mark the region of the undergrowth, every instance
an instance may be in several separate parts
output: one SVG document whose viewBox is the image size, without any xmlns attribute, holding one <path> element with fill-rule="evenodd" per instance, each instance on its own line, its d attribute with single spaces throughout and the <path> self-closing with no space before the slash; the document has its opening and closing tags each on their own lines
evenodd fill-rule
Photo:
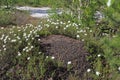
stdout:
<svg viewBox="0 0 120 80">
<path fill-rule="evenodd" d="M 118 44 L 119 42 L 119 35 L 116 35 L 112 36 L 108 34 L 100 37 L 95 37 L 94 34 L 94 29 L 86 27 L 87 28 L 80 28 L 80 25 L 76 23 L 74 23 L 70 21 L 64 22 L 65 21 L 60 21 L 58 20 L 56 21 L 49 19 L 44 22 L 44 23 L 45 24 L 42 23 L 35 27 L 33 25 L 29 24 L 23 27 L 18 27 L 14 26 L 11 28 L 7 28 L 1 27 L 0 34 L 0 56 L 1 62 L 0 64 L 3 66 L 0 66 L 2 71 L 1 73 L 0 73 L 3 79 L 40 79 L 44 80 L 45 78 L 50 79 L 48 78 L 53 78 L 53 80 L 56 75 L 55 74 L 55 70 L 61 67 L 63 67 L 63 65 L 58 65 L 62 63 L 61 62 L 54 60 L 54 56 L 45 56 L 44 53 L 42 53 L 38 45 L 37 44 L 38 41 L 40 41 L 40 38 L 53 34 L 59 34 L 68 36 L 82 41 L 85 43 L 86 47 L 91 55 L 88 58 L 88 60 L 92 66 L 91 68 L 87 69 L 85 74 L 83 78 L 80 79 L 83 79 L 89 76 L 90 77 L 95 80 L 103 80 L 108 79 L 115 80 L 119 80 L 119 70 L 120 66 L 119 61 L 120 57 L 119 56 L 119 50 L 120 45 Z M 49 64 L 50 61 L 51 66 L 55 68 L 48 73 L 49 67 L 47 67 Z M 69 77 L 74 77 L 74 75 L 69 74 Z M 71 64 L 67 64 L 72 66 L 72 62 Z M 70 69 L 65 68 L 68 70 Z M 3 69 L 6 68 L 6 70 Z M 62 79 L 61 77 L 60 80 Z"/>
<path fill-rule="evenodd" d="M 65 80 L 66 78 L 67 77 L 69 80 L 85 80 L 90 78 L 92 80 L 120 80 L 120 46 L 119 42 L 120 38 L 119 32 L 120 34 L 119 15 L 119 0 L 118 2 L 114 0 L 112 1 L 111 5 L 106 5 L 107 1 L 97 1 L 95 0 L 88 2 L 84 0 L 72 0 L 70 1 L 66 0 L 71 4 L 69 5 L 65 5 L 65 11 L 60 15 L 55 14 L 51 18 L 53 19 L 48 19 L 45 21 L 36 26 L 34 26 L 31 24 L 26 24 L 26 26 L 15 26 L 7 28 L 1 27 L 0 30 L 0 78 L 4 80 L 11 79 L 9 80 L 18 79 L 23 80 L 27 79 L 36 80 L 44 80 L 48 79 L 52 80 Z M 69 65 L 66 67 L 64 67 L 61 61 L 57 61 L 54 56 L 47 56 L 42 53 L 39 46 L 38 46 L 37 42 L 39 42 L 42 38 L 53 34 L 58 34 L 67 36 L 81 41 L 85 44 L 85 48 L 86 48 L 90 55 L 87 58 L 87 59 L 91 65 L 91 67 L 87 69 L 85 73 L 82 78 L 79 78 L 79 76 L 71 73 L 70 68 L 71 68 L 73 63 L 69 62 L 65 64 Z M 54 4 L 51 0 L 46 3 L 46 0 L 41 3 L 37 3 L 37 0 L 30 0 L 30 2 L 22 1 L 17 0 L 16 2 L 9 2 L 13 0 L 7 0 L 8 2 L 7 3 L 1 2 L 0 4 L 9 6 L 9 4 L 13 4 L 14 3 L 20 5 L 28 4 L 37 6 L 42 5 L 48 6 L 50 4 Z M 11 20 L 10 16 L 11 12 L 12 11 L 0 10 L 0 24 L 10 24 Z M 65 69 L 63 70 L 69 73 L 63 77 L 58 77 L 58 75 L 56 75 L 56 71 L 61 69 Z M 55 6 L 58 5 L 56 2 Z M 17 3 L 20 2 L 20 4 Z"/>
</svg>

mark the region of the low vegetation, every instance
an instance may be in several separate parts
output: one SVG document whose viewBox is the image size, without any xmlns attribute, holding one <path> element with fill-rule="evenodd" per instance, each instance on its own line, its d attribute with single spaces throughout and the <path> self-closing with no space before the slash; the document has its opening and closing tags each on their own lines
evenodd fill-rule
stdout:
<svg viewBox="0 0 120 80">
<path fill-rule="evenodd" d="M 83 77 L 79 77 L 78 75 L 70 73 L 67 75 L 67 79 L 72 80 L 120 80 L 120 46 L 119 42 L 120 38 L 119 32 L 120 34 L 119 15 L 120 15 L 118 10 L 120 7 L 118 3 L 120 2 L 120 1 L 116 1 L 112 0 L 110 7 L 107 3 L 107 7 L 106 5 L 107 1 L 102 1 L 104 2 L 94 0 L 90 2 L 88 2 L 81 0 L 81 4 L 78 3 L 79 0 L 72 0 L 70 5 L 66 5 L 64 9 L 70 10 L 71 14 L 68 14 L 68 12 L 64 12 L 60 15 L 56 14 L 50 17 L 52 18 L 48 19 L 45 19 L 41 21 L 40 21 L 39 25 L 35 26 L 31 24 L 27 24 L 23 26 L 14 26 L 11 22 L 11 21 L 13 17 L 11 16 L 12 12 L 11 8 L 9 9 L 1 9 L 0 12 L 0 66 L 0 79 L 6 80 L 10 79 L 11 80 L 15 80 L 17 79 L 22 80 L 26 79 L 35 80 L 47 80 L 45 79 L 54 80 L 65 80 L 66 77 L 56 78 L 56 69 L 59 69 L 64 67 L 64 66 L 61 61 L 57 61 L 54 56 L 47 56 L 43 53 L 38 44 L 38 43 L 41 39 L 41 38 L 54 34 L 64 35 L 81 41 L 85 44 L 85 47 L 89 54 L 90 54 L 87 58 L 91 66 L 86 71 Z M 65 70 L 69 72 L 71 67 L 73 66 L 73 62 L 68 62 Z M 53 4 L 51 0 L 50 0 L 49 4 L 43 3 L 47 0 L 44 0 L 44 1 L 40 3 L 36 3 L 37 5 L 42 4 L 48 5 Z M 29 1 L 25 3 L 32 5 L 32 0 L 29 0 Z M 13 26 L 12 27 L 3 27 L 8 24 Z M 25 5 L 24 2 L 26 1 L 21 1 L 20 5 Z M 83 11 L 83 13 L 79 13 L 78 8 L 79 10 L 79 6 L 81 11 Z M 1 5 L 8 4 L 6 3 L 2 2 Z M 19 1 L 20 0 L 16 0 L 16 6 L 17 5 L 18 5 L 17 1 Z M 55 68 L 55 69 L 48 69 L 52 67 L 51 66 Z M 114 15 L 118 13 L 118 16 Z M 11 3 L 13 2 L 9 2 L 9 4 Z M 31 1 L 31 3 L 28 2 Z M 33 0 L 36 1 L 38 0 Z"/>
</svg>

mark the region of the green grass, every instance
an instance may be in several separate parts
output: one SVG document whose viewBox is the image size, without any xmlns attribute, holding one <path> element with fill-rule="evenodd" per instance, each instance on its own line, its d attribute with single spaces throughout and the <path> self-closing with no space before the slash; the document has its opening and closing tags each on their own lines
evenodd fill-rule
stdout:
<svg viewBox="0 0 120 80">
<path fill-rule="evenodd" d="M 40 39 L 35 38 L 38 37 L 45 37 L 49 35 L 55 34 L 59 34 L 67 36 L 84 42 L 86 48 L 90 54 L 87 58 L 90 64 L 91 64 L 91 68 L 87 69 L 86 68 L 86 72 L 83 77 L 82 80 L 86 80 L 87 77 L 91 77 L 94 80 L 120 80 L 120 46 L 119 42 L 120 38 L 119 32 L 120 34 L 119 15 L 119 8 L 120 8 L 117 2 L 112 3 L 111 7 L 107 7 L 105 2 L 99 2 L 99 3 L 95 0 L 94 0 L 90 3 L 82 1 L 83 7 L 82 5 L 81 9 L 83 12 L 83 14 L 81 14 L 81 19 L 78 19 L 79 11 L 77 10 L 80 6 L 78 2 L 76 1 L 72 3 L 69 7 L 72 11 L 73 8 L 73 15 L 64 13 L 60 15 L 55 14 L 55 15 L 51 17 L 53 19 L 44 20 L 44 22 L 40 22 L 40 24 L 36 26 L 29 24 L 23 27 L 19 26 L 15 26 L 10 28 L 7 28 L 1 27 L 0 32 L 0 67 L 6 67 L 7 64 L 7 68 L 6 71 L 2 70 L 4 74 L 3 76 L 7 79 L 13 80 L 16 77 L 21 79 L 22 80 L 30 79 L 41 80 L 45 80 L 46 76 L 50 78 L 56 77 L 55 76 L 55 70 L 49 70 L 48 65 L 51 64 L 58 69 L 58 68 L 63 67 L 62 62 L 53 59 L 51 58 L 55 56 L 47 56 L 42 53 L 39 46 L 38 47 L 38 42 Z M 8 0 L 8 4 L 20 5 L 41 6 L 60 7 L 65 4 L 64 3 L 58 0 L 50 1 L 52 0 L 28 0 L 27 2 L 24 0 L 17 0 L 13 2 L 9 2 L 13 0 Z M 11 24 L 12 19 L 11 16 L 12 12 L 8 10 L 2 10 L 1 8 L 0 13 L 0 24 L 4 25 L 8 24 Z M 99 9 L 106 15 L 105 18 L 100 23 L 96 23 L 94 18 L 93 20 L 93 18 L 94 12 Z M 80 80 L 77 75 L 73 74 L 68 74 L 70 80 Z M 7 5 L 7 3 L 1 1 L 2 6 L 3 5 Z M 67 69 L 69 72 L 69 67 L 72 67 L 72 63 L 70 66 L 68 65 Z M 107 29 L 107 33 L 105 30 L 102 29 Z M 114 15 L 118 13 L 118 16 Z M 111 30 L 116 30 L 115 32 Z M 67 7 L 68 9 L 68 5 L 66 5 Z"/>
<path fill-rule="evenodd" d="M 4 25 L 12 24 L 13 17 L 12 12 L 11 10 L 1 9 L 0 10 L 0 26 L 6 26 Z"/>
<path fill-rule="evenodd" d="M 112 36 L 108 34 L 108 35 L 101 37 L 100 36 L 98 41 L 98 37 L 94 37 L 93 35 L 95 31 L 91 28 L 80 28 L 80 25 L 76 23 L 73 23 L 69 21 L 63 22 L 65 21 L 56 21 L 49 19 L 48 20 L 35 27 L 33 25 L 29 24 L 23 27 L 16 27 L 16 26 L 12 28 L 1 28 L 0 31 L 0 57 L 1 65 L 5 65 L 5 63 L 7 63 L 11 62 L 9 68 L 13 70 L 13 71 L 16 70 L 14 73 L 8 70 L 4 76 L 5 76 L 9 79 L 14 79 L 15 76 L 22 79 L 44 79 L 46 75 L 47 70 L 48 70 L 47 66 L 52 60 L 53 65 L 59 68 L 59 67 L 63 65 L 58 65 L 62 62 L 57 61 L 53 61 L 55 60 L 51 58 L 53 56 L 49 56 L 47 59 L 46 57 L 41 51 L 37 43 L 38 41 L 40 41 L 35 38 L 39 36 L 41 37 L 46 36 L 53 34 L 59 34 L 68 36 L 85 42 L 86 47 L 91 55 L 88 58 L 92 66 L 90 72 L 87 72 L 87 69 L 85 75 L 87 75 L 89 78 L 90 76 L 95 80 L 105 80 L 109 79 L 114 80 L 119 80 L 120 76 L 119 71 L 118 69 L 120 65 L 119 62 L 120 57 L 114 55 L 119 55 L 120 46 L 119 43 L 118 45 L 120 36 L 116 35 L 114 35 L 118 37 L 110 37 Z M 54 71 L 55 70 L 51 71 L 50 72 L 47 76 L 54 77 L 55 75 Z M 77 76 L 73 75 L 70 74 L 69 77 L 73 77 L 71 79 L 73 78 L 73 80 L 77 80 Z M 97 70 L 100 74 L 101 75 L 96 74 Z M 111 74 L 111 78 L 110 76 Z"/>
<path fill-rule="evenodd" d="M 28 1 L 24 0 L 5 0 L 7 1 L 3 0 L 3 2 L 2 0 L 0 4 L 2 5 L 11 6 L 15 6 L 15 5 L 19 6 L 23 6 L 27 5 L 32 6 L 37 6 L 42 7 L 40 6 L 44 7 L 42 6 L 46 7 L 45 6 L 53 7 L 57 6 L 58 7 L 62 7 L 64 5 L 65 1 L 63 0 L 26 0 Z"/>
</svg>

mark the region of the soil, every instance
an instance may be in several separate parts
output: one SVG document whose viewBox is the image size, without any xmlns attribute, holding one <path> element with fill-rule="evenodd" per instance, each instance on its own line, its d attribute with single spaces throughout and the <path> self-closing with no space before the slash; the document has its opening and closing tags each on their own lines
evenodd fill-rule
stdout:
<svg viewBox="0 0 120 80">
<path fill-rule="evenodd" d="M 54 56 L 55 58 L 55 60 L 61 61 L 63 62 L 65 67 L 67 67 L 68 64 L 66 64 L 70 61 L 71 61 L 71 65 L 74 67 L 71 68 L 72 72 L 72 73 L 76 73 L 76 75 L 79 75 L 77 76 L 82 77 L 83 75 L 90 66 L 89 62 L 86 59 L 86 58 L 89 54 L 84 47 L 84 43 L 81 41 L 71 38 L 61 35 L 51 35 L 49 36 L 44 38 L 43 37 L 39 43 L 40 47 L 47 57 L 48 56 Z M 65 74 L 64 72 L 64 75 L 69 74 L 67 73 Z M 55 80 L 57 80 L 56 78 Z"/>
</svg>

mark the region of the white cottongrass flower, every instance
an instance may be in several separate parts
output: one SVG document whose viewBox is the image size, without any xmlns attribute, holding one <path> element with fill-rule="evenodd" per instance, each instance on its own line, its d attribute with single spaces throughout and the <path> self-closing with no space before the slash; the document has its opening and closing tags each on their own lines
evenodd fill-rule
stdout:
<svg viewBox="0 0 120 80">
<path fill-rule="evenodd" d="M 26 46 L 25 49 L 28 49 L 28 46 Z"/>
<path fill-rule="evenodd" d="M 14 34 L 15 37 L 17 34 Z"/>
<path fill-rule="evenodd" d="M 38 54 L 41 54 L 43 52 L 38 52 Z"/>
<path fill-rule="evenodd" d="M 11 38 L 8 38 L 8 40 L 11 40 Z"/>
<path fill-rule="evenodd" d="M 7 40 L 8 36 L 6 36 L 4 40 Z"/>
<path fill-rule="evenodd" d="M 30 38 L 31 34 L 27 34 L 29 35 L 26 37 Z"/>
<path fill-rule="evenodd" d="M 7 47 L 5 46 L 7 45 L 3 45 L 3 48 Z"/>
<path fill-rule="evenodd" d="M 30 60 L 30 57 L 28 57 L 27 60 Z"/>
<path fill-rule="evenodd" d="M 87 36 L 86 32 L 84 35 Z"/>
<path fill-rule="evenodd" d="M 79 26 L 75 23 L 71 24 L 74 26 Z"/>
<path fill-rule="evenodd" d="M 87 69 L 87 72 L 90 72 L 91 70 L 92 69 Z"/>
<path fill-rule="evenodd" d="M 100 72 L 96 71 L 96 75 L 99 76 L 100 74 Z"/>
<path fill-rule="evenodd" d="M 100 54 L 96 55 L 99 57 L 102 55 Z"/>
<path fill-rule="evenodd" d="M 84 39 L 81 40 L 84 41 Z"/>
<path fill-rule="evenodd" d="M 71 61 L 68 61 L 67 63 L 68 65 L 71 64 Z"/>
<path fill-rule="evenodd" d="M 1 27 L 1 29 L 4 29 L 4 27 Z"/>
<path fill-rule="evenodd" d="M 25 48 L 22 50 L 25 51 L 27 49 Z"/>
<path fill-rule="evenodd" d="M 20 40 L 20 38 L 21 37 L 17 36 L 17 39 Z"/>
<path fill-rule="evenodd" d="M 28 45 L 31 45 L 31 43 L 28 43 Z"/>
<path fill-rule="evenodd" d="M 29 49 L 27 49 L 26 52 L 29 52 Z"/>
<path fill-rule="evenodd" d="M 28 41 L 28 38 L 25 40 Z"/>
<path fill-rule="evenodd" d="M 86 31 L 87 30 L 83 30 L 84 34 Z"/>
<path fill-rule="evenodd" d="M 64 27 L 64 30 L 66 30 L 66 27 Z"/>
<path fill-rule="evenodd" d="M 85 31 L 81 29 L 80 32 L 84 32 Z"/>
<path fill-rule="evenodd" d="M 54 55 L 53 57 L 52 55 L 51 59 L 55 59 Z"/>
<path fill-rule="evenodd" d="M 120 70 L 120 65 L 118 68 L 119 72 Z"/>
<path fill-rule="evenodd" d="M 46 23 L 46 27 L 49 27 L 51 25 L 47 24 Z"/>
<path fill-rule="evenodd" d="M 20 32 L 22 30 L 17 30 Z"/>
<path fill-rule="evenodd" d="M 62 20 L 60 23 L 61 24 L 63 24 Z"/>
<path fill-rule="evenodd" d="M 92 32 L 92 30 L 89 31 Z"/>
<path fill-rule="evenodd" d="M 38 39 L 39 42 L 41 39 Z"/>
<path fill-rule="evenodd" d="M 39 27 L 41 27 L 41 25 L 36 26 Z"/>
<path fill-rule="evenodd" d="M 111 4 L 111 0 L 108 0 L 107 5 L 109 8 Z"/>
<path fill-rule="evenodd" d="M 32 34 L 32 31 L 30 31 L 30 34 Z"/>
<path fill-rule="evenodd" d="M 66 28 L 70 27 L 68 26 L 70 25 L 66 25 Z"/>
<path fill-rule="evenodd" d="M 18 56 L 21 56 L 21 54 L 22 53 L 18 52 Z"/>
<path fill-rule="evenodd" d="M 27 34 L 25 33 L 23 33 L 24 38 Z"/>
<path fill-rule="evenodd" d="M 48 58 L 48 56 L 45 57 Z"/>
<path fill-rule="evenodd" d="M 67 22 L 70 23 L 70 21 Z"/>
<path fill-rule="evenodd" d="M 6 48 L 4 48 L 4 51 L 6 51 Z"/>
<path fill-rule="evenodd" d="M 58 27 L 59 26 L 56 26 L 56 30 Z"/>
<path fill-rule="evenodd" d="M 16 42 L 18 40 L 14 39 L 12 40 L 10 41 L 12 42 Z"/>
<path fill-rule="evenodd" d="M 33 47 L 35 46 L 31 46 L 31 50 Z"/>
<path fill-rule="evenodd" d="M 79 35 L 75 36 L 78 38 L 81 36 Z"/>
<path fill-rule="evenodd" d="M 3 34 L 1 38 L 2 41 L 5 35 Z"/>
</svg>

